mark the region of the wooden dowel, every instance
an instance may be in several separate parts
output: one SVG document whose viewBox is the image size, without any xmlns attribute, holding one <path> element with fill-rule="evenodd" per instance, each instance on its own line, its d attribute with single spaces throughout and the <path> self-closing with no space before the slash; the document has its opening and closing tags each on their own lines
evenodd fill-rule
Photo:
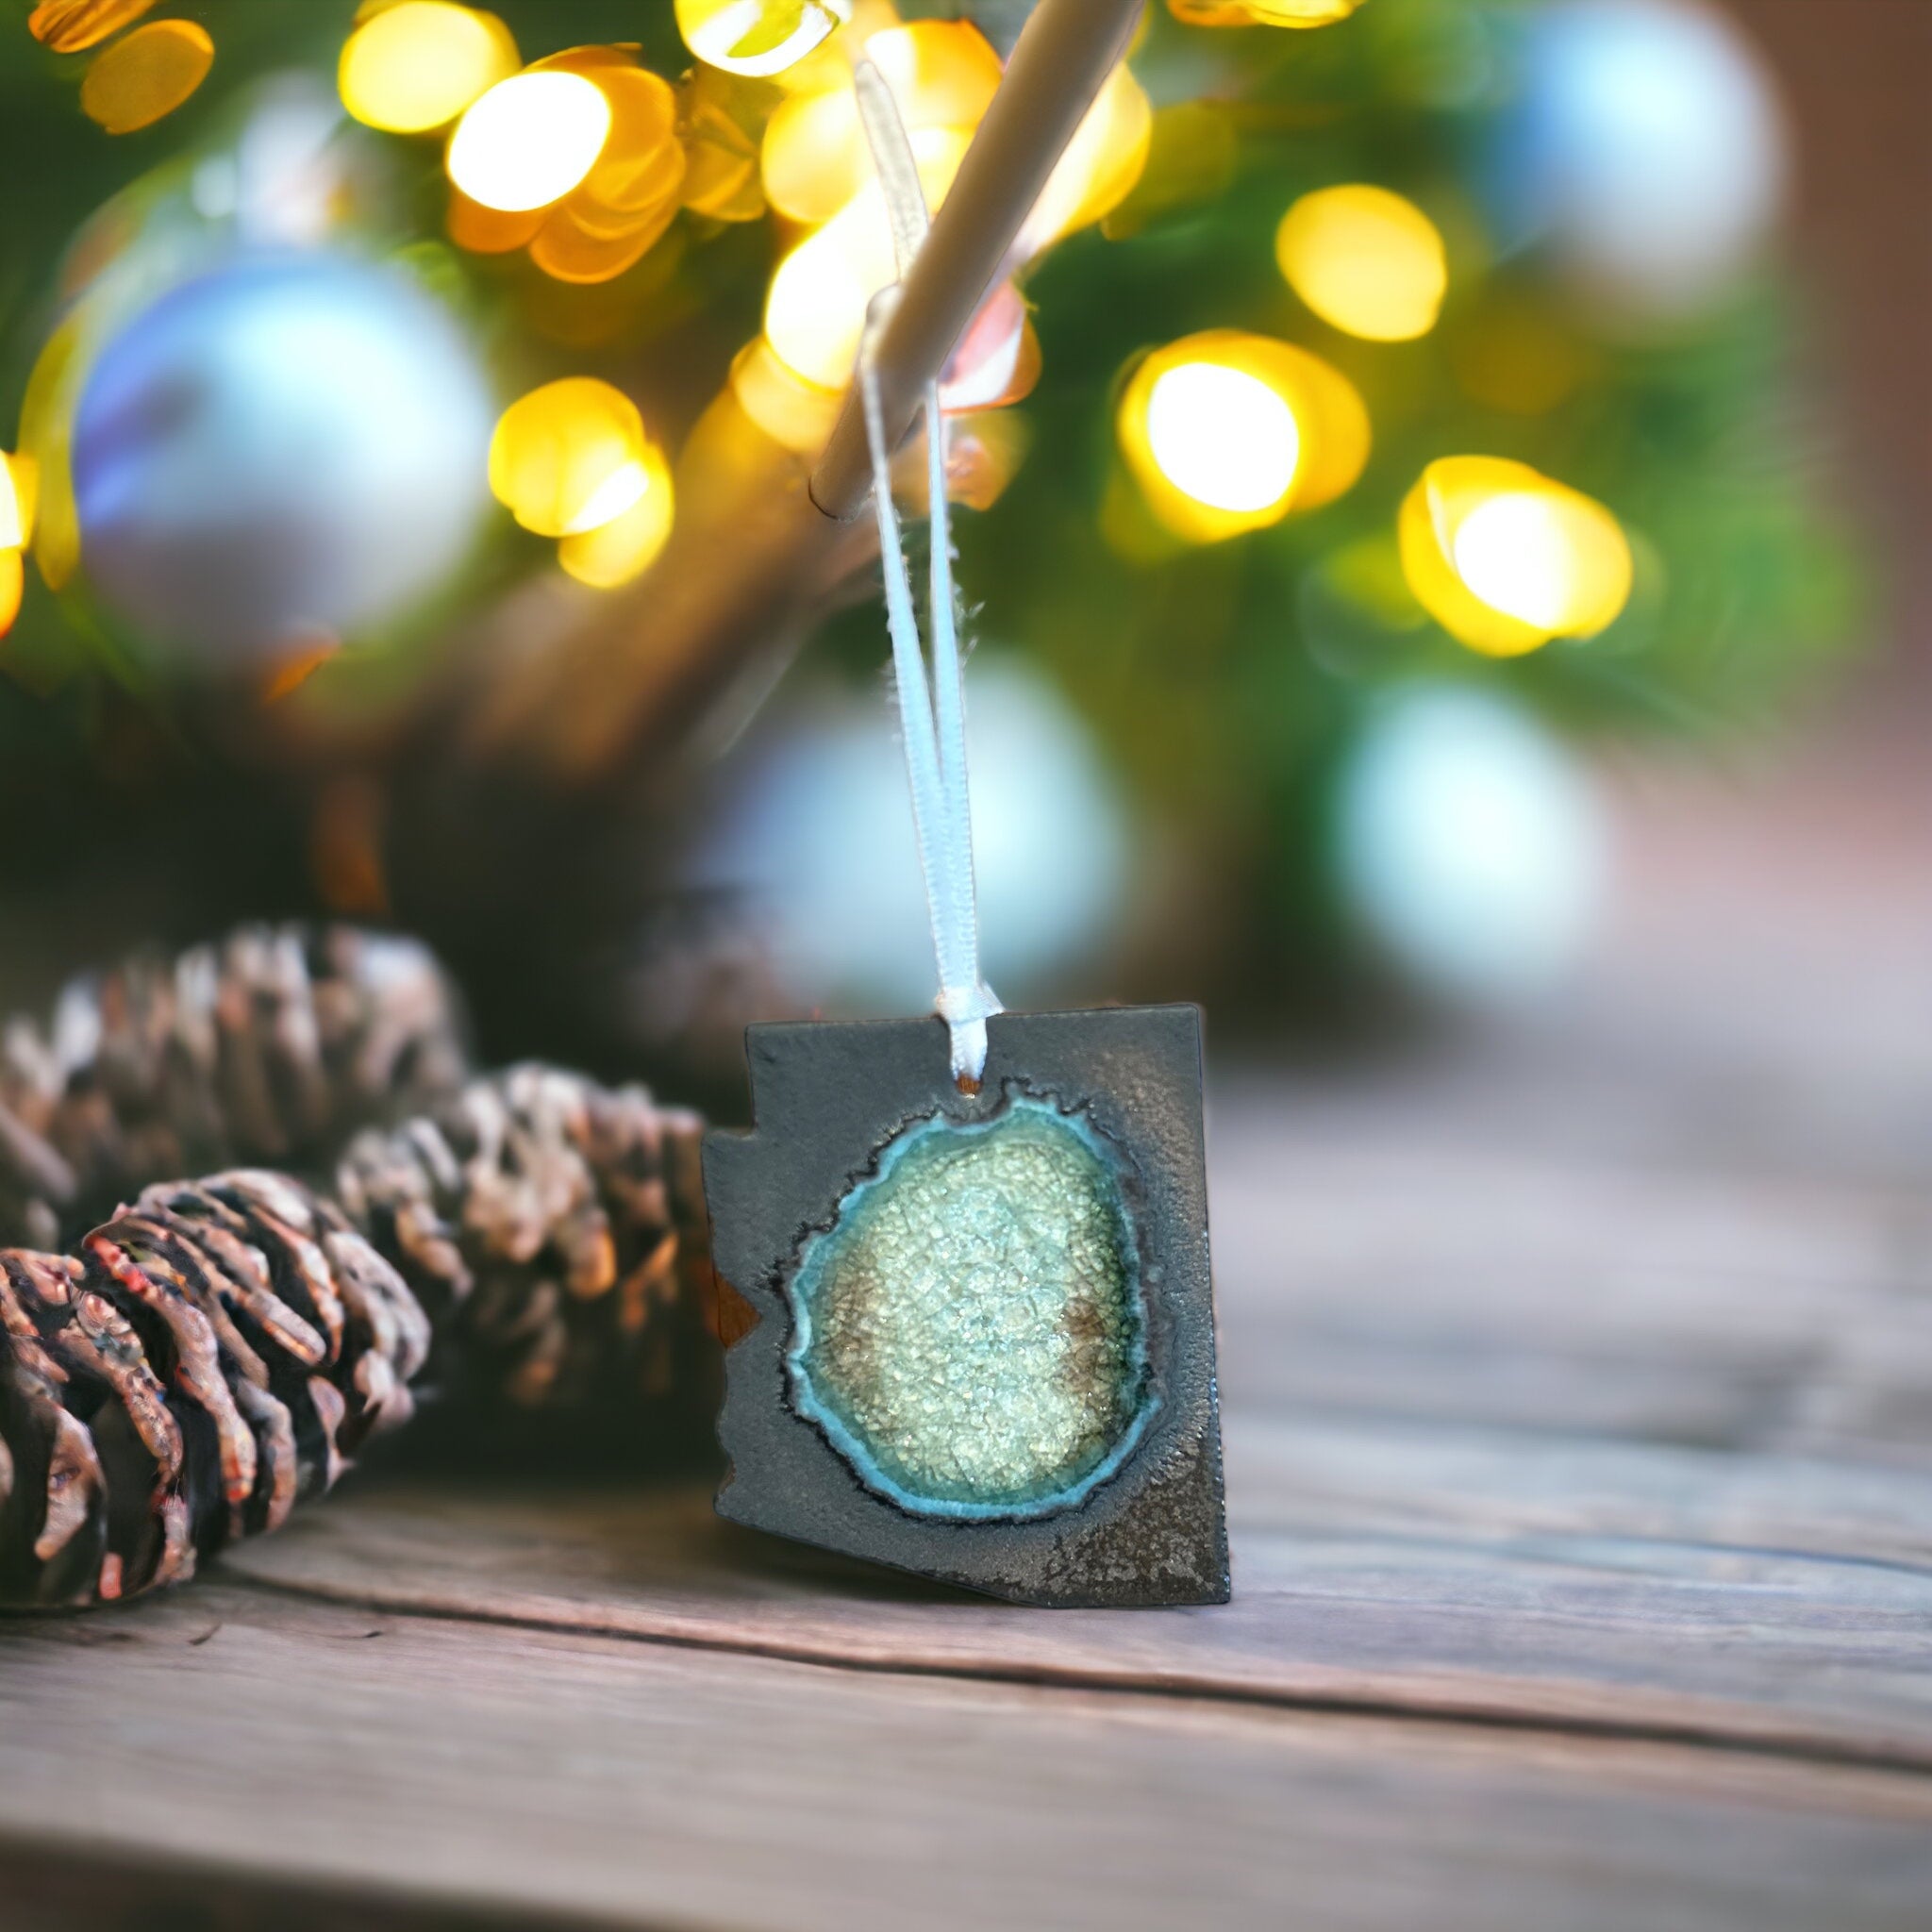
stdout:
<svg viewBox="0 0 1932 1932">
<path fill-rule="evenodd" d="M 1019 38 L 1001 81 L 880 339 L 876 364 L 889 434 L 896 444 L 909 425 L 924 385 L 939 375 L 965 328 L 1008 261 L 1015 239 L 1074 134 L 1129 42 L 1141 13 L 1142 0 L 1041 0 Z M 811 499 L 826 515 L 842 522 L 865 502 L 871 480 L 864 425 L 855 390 L 847 401 L 810 483 Z"/>
</svg>

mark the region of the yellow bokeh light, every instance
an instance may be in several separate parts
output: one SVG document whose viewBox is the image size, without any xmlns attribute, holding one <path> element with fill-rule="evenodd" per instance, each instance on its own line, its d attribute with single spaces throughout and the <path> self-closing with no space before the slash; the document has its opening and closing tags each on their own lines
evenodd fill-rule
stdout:
<svg viewBox="0 0 1932 1932">
<path fill-rule="evenodd" d="M 1034 255 L 1072 232 L 1103 219 L 1131 192 L 1146 165 L 1153 131 L 1153 109 L 1148 97 L 1124 63 L 1115 67 L 1066 149 L 1022 229 L 1017 246 L 1021 255 Z"/>
<path fill-rule="evenodd" d="M 558 557 L 562 568 L 575 579 L 594 588 L 610 589 L 636 578 L 656 559 L 669 537 L 674 520 L 674 491 L 669 466 L 656 444 L 646 444 L 640 458 L 625 472 L 625 489 L 635 491 L 624 509 L 593 525 L 569 534 L 559 542 Z"/>
<path fill-rule="evenodd" d="M 1116 427 L 1123 453 L 1149 508 L 1171 533 L 1197 542 L 1221 541 L 1330 502 L 1353 485 L 1367 461 L 1372 437 L 1366 408 L 1347 378 L 1315 356 L 1276 339 L 1228 329 L 1200 332 L 1147 355 L 1133 371 L 1120 397 Z"/>
<path fill-rule="evenodd" d="M 680 34 L 693 55 L 706 63 L 747 77 L 767 77 L 783 73 L 815 50 L 852 15 L 851 0 L 675 0 L 675 18 Z"/>
<path fill-rule="evenodd" d="M 1147 403 L 1147 434 L 1154 459 L 1166 479 L 1196 501 L 1211 508 L 1244 514 L 1270 510 L 1286 497 L 1299 460 L 1300 435 L 1288 401 L 1257 376 L 1213 362 L 1190 362 L 1166 371 L 1155 382 Z"/>
<path fill-rule="evenodd" d="M 773 503 L 782 492 L 795 488 L 803 469 L 798 456 L 780 447 L 747 413 L 728 384 L 711 400 L 683 441 L 675 471 L 678 507 L 703 524 L 718 517 L 740 519 L 747 503 Z"/>
<path fill-rule="evenodd" d="M 794 220 L 814 224 L 827 222 L 860 192 L 873 175 L 869 151 L 848 75 L 827 92 L 799 93 L 780 104 L 765 129 L 760 166 L 766 195 L 775 208 Z M 972 131 L 983 116 L 1002 75 L 998 55 L 971 23 L 927 21 L 873 33 L 863 50 L 890 84 L 903 122 L 909 132 L 946 127 Z"/>
<path fill-rule="evenodd" d="M 24 475 L 31 501 L 25 517 L 37 566 L 49 590 L 62 590 L 79 568 L 81 539 L 71 473 L 72 428 L 89 367 L 87 355 L 89 311 L 85 305 L 71 311 L 48 338 L 29 375 L 21 405 L 19 437 L 21 455 L 28 468 L 14 471 L 16 491 Z"/>
<path fill-rule="evenodd" d="M 448 218 L 450 237 L 472 253 L 507 253 L 527 245 L 533 263 L 556 280 L 581 285 L 611 280 L 637 263 L 665 233 L 678 212 L 688 165 L 678 128 L 678 96 L 668 82 L 636 65 L 631 49 L 586 45 L 550 55 L 482 96 L 464 116 L 450 145 L 449 167 L 454 185 Z M 559 102 L 591 105 L 589 122 L 565 133 L 562 147 L 541 148 Z M 483 186 L 494 198 L 487 202 L 465 192 L 466 186 Z"/>
<path fill-rule="evenodd" d="M 586 532 L 624 513 L 648 491 L 651 446 L 635 404 L 609 384 L 591 377 L 569 377 L 540 387 L 509 406 L 497 424 L 488 458 L 491 490 L 525 528 L 558 539 Z"/>
<path fill-rule="evenodd" d="M 760 176 L 761 87 L 701 65 L 682 83 L 680 106 L 687 165 L 680 190 L 681 204 L 697 213 L 724 222 L 746 222 L 761 217 L 767 206 Z"/>
<path fill-rule="evenodd" d="M 27 26 L 33 37 L 57 54 L 71 54 L 98 44 L 151 9 L 157 0 L 42 0 L 28 16 Z"/>
<path fill-rule="evenodd" d="M 1362 4 L 1362 0 L 1169 0 L 1170 9 L 1176 19 L 1190 25 L 1214 26 L 1271 25 L 1292 28 L 1315 28 L 1345 19 Z"/>
<path fill-rule="evenodd" d="M 730 390 L 746 415 L 774 441 L 795 453 L 815 453 L 823 448 L 832 431 L 842 403 L 841 389 L 808 381 L 780 358 L 761 335 L 741 351 L 730 368 Z"/>
<path fill-rule="evenodd" d="M 344 45 L 337 73 L 343 108 L 358 121 L 381 130 L 405 134 L 429 132 L 446 126 L 486 91 L 518 72 L 520 58 L 510 31 L 497 16 L 443 0 L 401 0 L 358 25 Z"/>
<path fill-rule="evenodd" d="M 597 234 L 570 204 L 552 209 L 529 243 L 530 257 L 535 265 L 558 281 L 584 286 L 612 280 L 636 264 L 663 234 L 677 210 L 675 198 L 651 220 L 627 231 L 612 235 Z"/>
<path fill-rule="evenodd" d="M 10 628 L 18 614 L 24 595 L 25 572 L 21 553 L 17 550 L 0 551 L 0 637 L 4 637 Z"/>
<path fill-rule="evenodd" d="M 677 138 L 677 101 L 675 90 L 659 76 L 637 67 L 613 67 L 597 74 L 592 81 L 605 95 L 612 115 L 610 132 L 603 149 L 573 201 L 591 231 L 613 237 L 676 206 L 686 166 L 684 148 Z"/>
<path fill-rule="evenodd" d="M 779 263 L 768 291 L 764 332 L 774 351 L 796 375 L 826 388 L 841 389 L 849 382 L 870 299 L 897 277 L 884 196 L 874 182 Z M 942 128 L 915 131 L 910 138 L 921 181 L 929 206 L 938 207 L 950 186 L 972 138 L 963 130 Z"/>
<path fill-rule="evenodd" d="M 647 493 L 650 478 L 641 457 L 620 464 L 592 491 L 566 527 L 565 536 L 577 536 L 596 530 L 630 510 Z"/>
<path fill-rule="evenodd" d="M 451 139 L 447 158 L 448 173 L 458 191 L 482 207 L 508 213 L 538 208 L 557 202 L 585 180 L 596 163 L 611 128 L 612 109 L 604 91 L 585 76 L 557 69 L 518 74 L 490 88 L 466 109 Z"/>
<path fill-rule="evenodd" d="M 32 540 L 37 491 L 37 466 L 30 455 L 0 453 L 0 551 L 23 549 Z"/>
<path fill-rule="evenodd" d="M 1440 232 L 1422 210 L 1399 194 L 1366 184 L 1349 184 L 1318 191 L 1300 198 L 1286 213 L 1275 235 L 1276 259 L 1287 281 L 1314 312 L 1341 331 L 1374 341 L 1407 341 L 1425 335 L 1436 324 L 1448 284 L 1446 255 Z"/>
<path fill-rule="evenodd" d="M 447 231 L 454 242 L 470 252 L 489 254 L 508 253 L 527 245 L 542 227 L 547 216 L 543 209 L 507 212 L 482 207 L 452 187 L 446 220 Z"/>
<path fill-rule="evenodd" d="M 1518 656 L 1559 637 L 1592 637 L 1615 620 L 1629 598 L 1633 574 L 1631 546 L 1614 516 L 1604 506 L 1520 462 L 1485 456 L 1442 458 L 1429 465 L 1403 505 L 1398 528 L 1403 571 L 1417 599 L 1459 642 L 1489 656 Z"/>
<path fill-rule="evenodd" d="M 142 25 L 97 56 L 83 80 L 79 96 L 83 111 L 111 135 L 144 129 L 175 109 L 193 94 L 207 75 L 214 59 L 214 43 L 205 28 L 195 22 L 169 19 Z"/>
</svg>

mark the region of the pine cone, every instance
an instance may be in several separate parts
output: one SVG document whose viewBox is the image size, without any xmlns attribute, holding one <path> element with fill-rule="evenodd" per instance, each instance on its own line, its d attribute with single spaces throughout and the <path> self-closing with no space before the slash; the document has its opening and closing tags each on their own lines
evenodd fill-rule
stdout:
<svg viewBox="0 0 1932 1932">
<path fill-rule="evenodd" d="M 365 1437 L 410 1413 L 409 1381 L 427 1358 L 428 1321 L 399 1275 L 333 1206 L 280 1174 L 246 1170 L 152 1188 L 68 1255 L 0 1251 L 0 1606 L 28 1607 L 116 1600 L 185 1578 L 225 1541 L 279 1527 L 297 1500 L 329 1489 Z"/>
<path fill-rule="evenodd" d="M 106 1216 L 147 1181 L 236 1163 L 322 1166 L 360 1125 L 402 1117 L 454 1091 L 468 1073 L 455 992 L 431 954 L 413 941 L 341 927 L 249 926 L 169 960 L 145 956 L 68 984 L 46 1029 L 15 1018 L 0 1037 L 0 1239 L 50 1249 Z"/>
<path fill-rule="evenodd" d="M 642 1087 L 608 1090 L 579 1075 L 526 1064 L 472 1083 L 458 1097 L 398 1130 L 359 1135 L 338 1168 L 336 1194 L 347 1213 L 393 1261 L 433 1316 L 440 1342 L 431 1379 L 440 1387 L 479 1388 L 527 1407 L 601 1407 L 617 1413 L 675 1391 L 702 1403 L 710 1395 L 715 1359 L 708 1232 L 700 1169 L 701 1119 L 690 1111 L 659 1108 Z"/>
<path fill-rule="evenodd" d="M 411 1413 L 410 1383 L 435 1359 L 428 1381 L 477 1382 L 531 1405 L 558 1401 L 629 1414 L 650 1397 L 706 1402 L 715 1388 L 714 1307 L 694 1115 L 658 1108 L 641 1087 L 608 1091 L 578 1075 L 525 1065 L 473 1083 L 434 1114 L 358 1138 L 341 1163 L 337 1202 L 266 1170 L 235 1170 L 200 1182 L 154 1184 L 67 1254 L 0 1250 L 0 1608 L 84 1604 L 125 1597 L 181 1579 L 228 1540 L 277 1528 L 296 1501 L 329 1489 L 366 1438 Z"/>
</svg>

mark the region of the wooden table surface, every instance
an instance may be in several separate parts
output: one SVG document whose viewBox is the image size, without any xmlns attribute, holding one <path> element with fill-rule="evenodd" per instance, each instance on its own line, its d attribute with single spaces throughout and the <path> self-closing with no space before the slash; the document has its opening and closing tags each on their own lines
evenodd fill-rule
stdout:
<svg viewBox="0 0 1932 1932">
<path fill-rule="evenodd" d="M 1669 794 L 1630 803 L 1635 874 L 1590 980 L 1544 1016 L 1386 1067 L 1319 1075 L 1222 1067 L 1211 1096 L 1212 1177 L 1236 1600 L 1224 1609 L 1034 1613 L 926 1588 L 720 1525 L 691 1489 L 526 1487 L 513 1493 L 380 1472 L 167 1601 L 0 1626 L 0 1926 L 199 1924 L 824 1928 L 1091 1925 L 1810 1932 L 1932 1927 L 1932 891 L 1921 795 L 1868 785 L 1761 803 Z"/>
</svg>

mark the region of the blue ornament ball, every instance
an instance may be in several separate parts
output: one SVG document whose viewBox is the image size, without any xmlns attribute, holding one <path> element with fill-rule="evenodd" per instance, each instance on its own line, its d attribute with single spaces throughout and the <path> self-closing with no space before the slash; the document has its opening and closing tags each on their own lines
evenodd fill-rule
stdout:
<svg viewBox="0 0 1932 1932">
<path fill-rule="evenodd" d="M 324 637 L 348 638 L 403 616 L 461 563 L 485 508 L 491 398 L 472 349 L 444 308 L 402 272 L 341 254 L 319 251 L 243 256 L 174 288 L 134 317 L 101 348 L 82 391 L 73 432 L 73 475 L 84 574 L 96 594 L 140 638 L 201 673 L 242 670 Z"/>
<path fill-rule="evenodd" d="M 858 1011 L 923 1011 L 933 1000 L 936 970 L 902 748 L 887 699 L 877 692 L 826 695 L 742 743 L 724 775 L 726 794 L 692 861 L 692 883 L 745 899 L 758 912 L 781 979 L 801 1005 Z M 986 977 L 1009 1006 L 1063 991 L 1070 976 L 1092 968 L 1123 928 L 1135 860 L 1126 806 L 1087 724 L 1039 670 L 1022 658 L 981 655 L 971 664 L 966 695 L 975 864 Z"/>
<path fill-rule="evenodd" d="M 1785 125 L 1767 69 L 1740 30 L 1704 0 L 1559 0 L 1529 16 L 1521 45 L 1514 99 L 1498 120 L 1486 171 L 1489 203 L 1506 247 L 1541 242 L 1594 295 L 1635 314 L 1668 317 L 1698 308 L 1728 289 L 1750 262 L 1779 213 L 1788 169 Z"/>
<path fill-rule="evenodd" d="M 1417 686 L 1389 695 L 1342 763 L 1335 800 L 1333 864 L 1341 894 L 1357 926 L 1387 962 L 1416 990 L 1451 1007 L 1502 1007 L 1543 991 L 1577 960 L 1600 912 L 1607 876 L 1608 826 L 1599 791 L 1574 755 L 1521 707 L 1500 696 L 1464 686 Z"/>
</svg>

